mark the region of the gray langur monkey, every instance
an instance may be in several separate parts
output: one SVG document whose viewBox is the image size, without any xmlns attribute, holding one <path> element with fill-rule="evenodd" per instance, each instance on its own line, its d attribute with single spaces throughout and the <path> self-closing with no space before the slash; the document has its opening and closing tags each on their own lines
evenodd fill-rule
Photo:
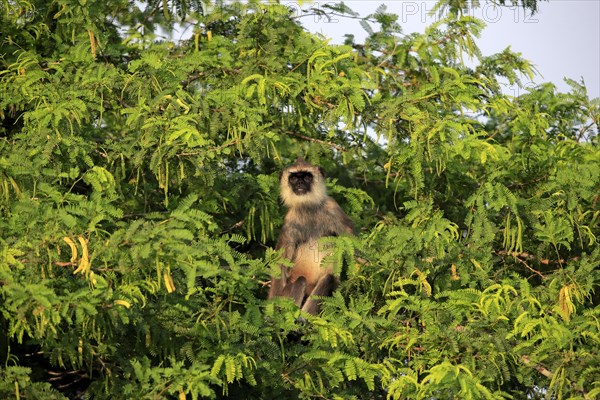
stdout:
<svg viewBox="0 0 600 400">
<path fill-rule="evenodd" d="M 291 269 L 282 265 L 280 278 L 272 277 L 269 298 L 278 297 L 291 297 L 303 311 L 316 315 L 320 310 L 319 300 L 313 296 L 330 296 L 337 285 L 333 265 L 321 265 L 322 260 L 332 252 L 319 248 L 318 240 L 325 236 L 353 235 L 353 223 L 334 199 L 327 195 L 324 172 L 321 168 L 305 162 L 303 158 L 298 158 L 295 164 L 283 170 L 280 176 L 280 188 L 282 201 L 288 209 L 275 249 L 284 249 L 283 256 L 294 264 Z"/>
</svg>

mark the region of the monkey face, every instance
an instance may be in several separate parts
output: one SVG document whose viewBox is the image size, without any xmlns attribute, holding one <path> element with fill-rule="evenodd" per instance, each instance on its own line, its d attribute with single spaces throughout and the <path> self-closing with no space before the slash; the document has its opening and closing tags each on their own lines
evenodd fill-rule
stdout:
<svg viewBox="0 0 600 400">
<path fill-rule="evenodd" d="M 288 179 L 288 183 L 294 194 L 299 195 L 304 195 L 310 192 L 313 182 L 314 178 L 312 172 L 303 171 L 295 172 L 290 174 Z"/>
<path fill-rule="evenodd" d="M 281 197 L 284 203 L 288 207 L 311 206 L 323 203 L 327 198 L 324 174 L 321 168 L 307 163 L 300 157 L 295 164 L 283 170 L 280 176 L 280 181 Z"/>
</svg>

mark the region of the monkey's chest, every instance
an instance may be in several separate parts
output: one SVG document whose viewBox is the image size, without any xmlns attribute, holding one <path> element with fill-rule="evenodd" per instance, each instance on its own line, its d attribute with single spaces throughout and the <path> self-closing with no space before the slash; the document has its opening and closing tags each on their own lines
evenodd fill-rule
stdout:
<svg viewBox="0 0 600 400">
<path fill-rule="evenodd" d="M 294 260 L 294 267 L 291 272 L 291 279 L 294 281 L 301 276 L 305 277 L 308 285 L 313 285 L 324 275 L 333 273 L 333 265 L 328 262 L 323 262 L 323 259 L 331 253 L 331 251 L 319 245 L 318 240 L 312 240 L 299 245 L 296 250 Z"/>
</svg>

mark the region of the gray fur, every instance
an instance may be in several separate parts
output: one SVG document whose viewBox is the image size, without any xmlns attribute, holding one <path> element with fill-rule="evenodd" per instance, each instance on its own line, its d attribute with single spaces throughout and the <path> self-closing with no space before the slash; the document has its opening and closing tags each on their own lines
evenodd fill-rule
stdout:
<svg viewBox="0 0 600 400">
<path fill-rule="evenodd" d="M 340 207 L 335 200 L 326 194 L 324 174 L 320 168 L 311 165 L 299 158 L 296 163 L 283 171 L 280 178 L 281 194 L 283 202 L 288 208 L 276 247 L 276 249 L 284 249 L 283 255 L 295 264 L 291 270 L 281 265 L 281 278 L 272 277 L 269 298 L 282 296 L 293 298 L 298 306 L 301 306 L 303 311 L 316 315 L 320 309 L 318 300 L 312 296 L 330 296 L 338 283 L 333 274 L 333 268 L 320 265 L 322 260 L 328 253 L 318 250 L 316 244 L 319 238 L 326 236 L 338 236 L 344 234 L 353 235 L 353 223 Z M 308 193 L 300 195 L 295 194 L 289 179 L 290 175 L 298 172 L 310 172 L 313 176 L 313 181 L 311 189 Z"/>
</svg>

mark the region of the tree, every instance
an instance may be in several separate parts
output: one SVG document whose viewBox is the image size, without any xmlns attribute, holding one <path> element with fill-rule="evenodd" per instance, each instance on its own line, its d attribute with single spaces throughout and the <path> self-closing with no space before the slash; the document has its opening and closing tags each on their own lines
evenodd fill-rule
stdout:
<svg viewBox="0 0 600 400">
<path fill-rule="evenodd" d="M 572 92 L 559 94 L 551 84 L 541 85 L 516 98 L 501 93 L 502 78 L 514 84 L 535 72 L 527 60 L 508 49 L 497 55 L 481 56 L 474 39 L 485 25 L 457 9 L 421 34 L 401 36 L 395 17 L 381 7 L 362 24 L 372 29 L 366 42 L 336 46 L 303 30 L 284 5 L 248 3 L 25 1 L 3 0 L 1 56 L 0 222 L 2 253 L 0 260 L 0 393 L 5 397 L 28 398 L 320 398 L 554 398 L 593 399 L 600 393 L 599 272 L 600 170 L 598 142 L 599 100 L 589 100 L 584 85 L 570 80 Z M 357 238 L 335 238 L 335 257 L 347 259 L 341 286 L 332 298 L 325 300 L 323 313 L 298 323 L 299 310 L 288 300 L 266 301 L 266 284 L 283 259 L 272 249 L 283 212 L 277 196 L 277 172 L 300 155 L 323 166 L 330 174 L 329 190 L 357 224 Z M 180 27 L 192 33 L 188 40 L 171 39 Z M 465 55 L 477 59 L 475 68 L 462 63 Z M 333 11 L 353 13 L 340 4 Z"/>
</svg>

